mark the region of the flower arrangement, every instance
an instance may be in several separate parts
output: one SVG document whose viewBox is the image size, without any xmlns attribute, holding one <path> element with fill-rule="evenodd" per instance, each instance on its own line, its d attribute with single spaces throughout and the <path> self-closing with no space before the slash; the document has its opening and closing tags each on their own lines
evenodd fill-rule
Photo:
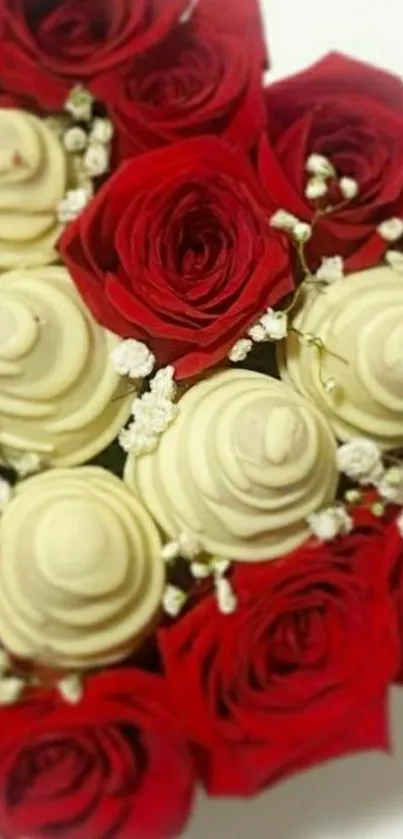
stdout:
<svg viewBox="0 0 403 839">
<path fill-rule="evenodd" d="M 179 835 L 189 816 L 197 783 L 211 795 L 251 796 L 295 772 L 355 750 L 388 748 L 388 692 L 403 676 L 403 83 L 392 75 L 335 53 L 282 83 L 264 84 L 268 58 L 256 3 L 247 0 L 117 0 L 84 5 L 81 0 L 0 0 L 0 834 L 8 839 L 167 839 Z"/>
</svg>

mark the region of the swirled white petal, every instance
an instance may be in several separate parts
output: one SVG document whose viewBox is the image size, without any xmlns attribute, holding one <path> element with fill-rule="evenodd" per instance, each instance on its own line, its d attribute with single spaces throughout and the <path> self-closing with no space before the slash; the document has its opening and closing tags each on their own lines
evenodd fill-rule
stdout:
<svg viewBox="0 0 403 839">
<path fill-rule="evenodd" d="M 0 277 L 0 445 L 12 461 L 29 452 L 37 453 L 44 465 L 76 465 L 84 462 L 98 453 L 111 442 L 128 419 L 131 399 L 127 392 L 127 383 L 116 373 L 110 357 L 119 340 L 97 324 L 87 309 L 65 269 L 55 266 L 7 272 Z"/>
<path fill-rule="evenodd" d="M 228 559 L 249 561 L 266 560 L 286 553 L 302 543 L 309 533 L 306 519 L 309 514 L 333 502 L 337 483 L 336 446 L 328 424 L 315 407 L 279 381 L 251 371 L 231 370 L 216 375 L 197 384 L 182 397 L 178 404 L 178 417 L 161 438 L 156 450 L 138 459 L 129 456 L 125 471 L 125 479 L 137 492 L 165 533 L 174 540 L 181 531 L 194 536 L 203 551 Z"/>
<path fill-rule="evenodd" d="M 282 378 L 316 403 L 329 420 L 337 436 L 343 441 L 358 437 L 369 437 L 384 449 L 398 448 L 403 445 L 403 285 L 400 275 L 387 265 L 350 275 L 330 286 L 324 295 L 312 288 L 307 293 L 304 305 L 294 320 L 294 326 L 304 333 L 312 333 L 320 338 L 329 352 L 325 354 L 320 375 L 317 353 L 302 343 L 292 332 L 277 351 Z M 333 377 L 340 386 L 336 395 L 327 394 L 322 381 Z M 340 355 L 345 361 L 335 357 L 332 353 Z"/>
<path fill-rule="evenodd" d="M 66 191 L 68 178 L 66 155 L 62 144 L 49 127 L 45 121 L 22 110 L 0 108 L 0 268 L 22 268 L 47 264 L 57 260 L 55 245 L 62 229 L 57 216 L 57 208 Z"/>
<path fill-rule="evenodd" d="M 53 667 L 80 670 L 118 661 L 130 654 L 149 627 L 160 605 L 165 583 L 165 572 L 161 556 L 161 540 L 150 515 L 122 481 L 100 467 L 85 467 L 72 470 L 56 469 L 30 479 L 21 485 L 2 517 L 0 527 L 0 636 L 6 648 L 16 656 Z"/>
</svg>

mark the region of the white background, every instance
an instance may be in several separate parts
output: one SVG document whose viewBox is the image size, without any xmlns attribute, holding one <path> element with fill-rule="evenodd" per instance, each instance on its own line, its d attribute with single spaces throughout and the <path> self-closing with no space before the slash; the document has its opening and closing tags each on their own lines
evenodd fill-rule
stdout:
<svg viewBox="0 0 403 839">
<path fill-rule="evenodd" d="M 206 801 L 201 795 L 195 814 L 183 839 L 403 839 L 403 689 L 394 691 L 391 704 L 393 755 L 371 754 L 335 761 L 289 781 L 252 801 Z M 270 47 L 273 67 L 270 76 L 276 78 L 303 67 L 333 48 L 403 74 L 403 0 L 261 0 Z"/>
</svg>

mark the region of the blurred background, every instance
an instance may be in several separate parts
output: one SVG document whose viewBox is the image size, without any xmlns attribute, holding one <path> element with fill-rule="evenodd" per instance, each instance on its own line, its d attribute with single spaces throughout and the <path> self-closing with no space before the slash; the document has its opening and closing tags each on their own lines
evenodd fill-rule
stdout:
<svg viewBox="0 0 403 839">
<path fill-rule="evenodd" d="M 332 762 L 292 779 L 252 801 L 208 801 L 201 795 L 192 822 L 182 839 L 403 839 L 403 689 L 392 692 L 392 720 L 391 743 L 393 755 L 371 753 Z M 260 0 L 271 56 L 272 68 L 268 75 L 268 80 L 282 77 L 303 67 L 335 49 L 403 75 L 403 0 Z"/>
</svg>

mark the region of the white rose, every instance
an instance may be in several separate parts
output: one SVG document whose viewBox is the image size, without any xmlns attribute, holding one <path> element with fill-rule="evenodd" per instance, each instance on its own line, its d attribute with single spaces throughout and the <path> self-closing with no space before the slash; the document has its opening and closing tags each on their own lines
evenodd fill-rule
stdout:
<svg viewBox="0 0 403 839">
<path fill-rule="evenodd" d="M 67 166 L 65 152 L 60 141 L 51 130 L 46 122 L 24 111 L 0 108 L 0 269 L 16 267 L 22 268 L 48 264 L 56 259 L 55 244 L 62 229 L 57 217 L 57 208 L 66 191 L 67 183 Z"/>
<path fill-rule="evenodd" d="M 383 469 L 380 450 L 376 443 L 371 440 L 364 438 L 355 438 L 339 447 L 337 454 L 337 460 L 339 471 L 346 475 L 351 479 L 357 481 L 361 484 L 372 484 L 380 479 Z"/>
</svg>

